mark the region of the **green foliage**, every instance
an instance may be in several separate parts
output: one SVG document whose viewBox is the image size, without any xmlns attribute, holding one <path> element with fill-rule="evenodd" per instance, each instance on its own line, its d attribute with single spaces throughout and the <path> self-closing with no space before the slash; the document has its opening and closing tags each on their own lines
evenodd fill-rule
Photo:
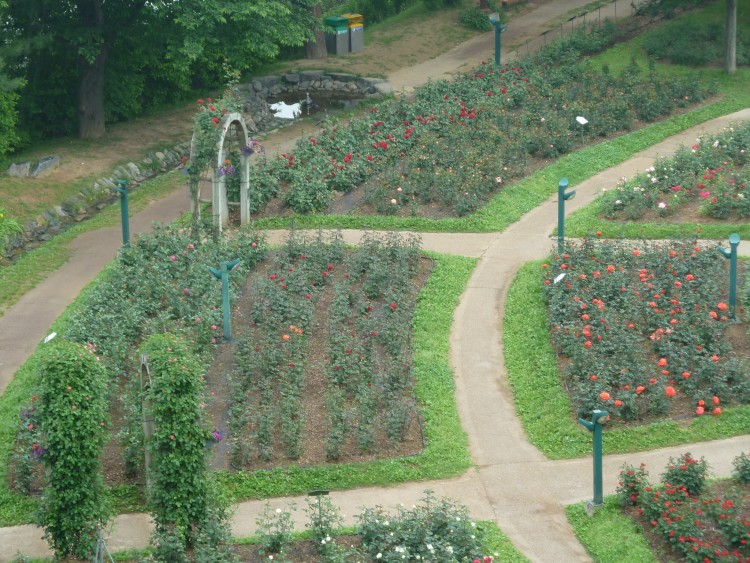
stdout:
<svg viewBox="0 0 750 563">
<path fill-rule="evenodd" d="M 20 129 L 34 139 L 70 134 L 76 131 L 78 120 L 78 91 L 85 77 L 94 75 L 104 83 L 100 97 L 108 120 L 127 118 L 184 96 L 195 87 L 214 87 L 222 81 L 222 62 L 240 71 L 246 71 L 276 57 L 282 45 L 301 45 L 311 37 L 316 24 L 307 2 L 276 1 L 238 2 L 231 0 L 187 0 L 176 3 L 146 3 L 135 0 L 102 3 L 97 14 L 86 2 L 60 3 L 55 0 L 13 0 L 8 3 L 7 24 L 2 30 L 3 42 L 14 47 L 7 59 L 10 78 L 23 78 L 27 84 L 19 91 Z"/>
<path fill-rule="evenodd" d="M 701 214 L 712 219 L 744 219 L 750 216 L 750 198 L 746 197 L 744 190 L 750 180 L 750 124 L 738 123 L 732 125 L 719 134 L 702 136 L 690 147 L 681 147 L 670 157 L 658 158 L 654 166 L 630 179 L 621 181 L 614 189 L 607 190 L 598 203 L 606 219 L 625 220 L 639 220 L 649 213 L 664 217 L 671 215 L 683 205 L 699 202 Z"/>
<path fill-rule="evenodd" d="M 632 506 L 637 504 L 639 496 L 645 491 L 645 487 L 648 486 L 648 473 L 645 468 L 645 464 L 642 463 L 638 468 L 627 464 L 620 470 L 617 491 L 617 498 L 621 506 Z"/>
<path fill-rule="evenodd" d="M 573 421 L 570 400 L 564 392 L 543 311 L 546 307 L 542 287 L 538 281 L 542 261 L 523 265 L 511 286 L 506 301 L 503 336 L 506 365 L 518 414 L 531 442 L 538 447 L 549 457 L 557 459 L 582 456 L 590 453 L 591 442 L 590 435 Z M 667 446 L 745 434 L 750 423 L 750 408 L 743 406 L 723 409 L 721 416 L 698 416 L 688 425 L 667 421 L 626 428 L 608 428 L 604 433 L 604 450 L 610 453 L 640 451 Z"/>
<path fill-rule="evenodd" d="M 737 481 L 744 484 L 750 483 L 750 456 L 743 452 L 743 453 L 733 460 L 734 472 L 734 476 Z"/>
<path fill-rule="evenodd" d="M 17 147 L 21 139 L 19 135 L 17 126 L 18 116 L 17 106 L 19 97 L 14 91 L 5 91 L 0 87 L 0 156 L 10 153 Z M 2 231 L 0 228 L 0 239 L 2 239 Z M 0 60 L 0 70 L 2 65 Z"/>
<path fill-rule="evenodd" d="M 360 514 L 357 532 L 362 542 L 362 546 L 373 560 L 391 561 L 420 560 L 471 561 L 482 557 L 482 529 L 469 518 L 466 508 L 446 498 L 436 499 L 431 491 L 427 490 L 424 498 L 410 510 L 400 506 L 396 515 L 389 514 L 380 507 L 366 509 Z"/>
<path fill-rule="evenodd" d="M 476 29 L 482 31 L 488 31 L 492 29 L 492 24 L 489 22 L 487 14 L 475 6 L 468 6 L 470 7 L 463 8 L 460 13 L 460 20 L 462 24 L 471 29 Z"/>
<path fill-rule="evenodd" d="M 153 381 L 145 396 L 153 406 L 154 436 L 147 446 L 154 456 L 150 499 L 157 530 L 163 533 L 174 528 L 174 532 L 185 545 L 193 543 L 197 529 L 208 517 L 208 495 L 206 477 L 205 443 L 207 436 L 203 423 L 201 404 L 204 393 L 203 368 L 187 341 L 167 333 L 152 335 L 140 349 L 148 358 Z"/>
<path fill-rule="evenodd" d="M 639 470 L 633 471 L 632 466 L 625 465 L 620 476 L 631 474 L 627 478 L 638 492 L 635 499 L 630 498 L 623 504 L 636 505 L 635 518 L 642 526 L 659 535 L 686 561 L 698 563 L 708 560 L 745 559 L 749 554 L 747 543 L 750 536 L 748 515 L 740 509 L 747 494 L 747 486 L 721 487 L 713 486 L 703 493 L 708 465 L 704 458 L 697 460 L 686 452 L 677 459 L 670 458 L 660 485 L 651 485 L 646 476 L 644 463 Z M 622 480 L 618 495 L 622 503 Z"/>
<path fill-rule="evenodd" d="M 676 459 L 670 457 L 665 471 L 662 475 L 662 482 L 669 485 L 683 487 L 692 496 L 700 495 L 705 485 L 708 474 L 708 465 L 705 458 L 695 459 L 688 451 Z"/>
<path fill-rule="evenodd" d="M 107 518 L 102 479 L 99 472 L 101 451 L 106 437 L 107 403 L 107 375 L 93 345 L 83 345 L 57 340 L 47 345 L 43 350 L 41 367 L 42 381 L 40 391 L 40 418 L 46 451 L 43 458 L 48 471 L 47 481 L 40 509 L 39 523 L 45 528 L 45 536 L 58 558 L 72 556 L 83 558 L 92 555 L 96 543 L 97 531 Z"/>
<path fill-rule="evenodd" d="M 564 253 L 545 269 L 544 282 L 549 301 L 552 338 L 559 354 L 569 357 L 571 362 L 563 377 L 579 416 L 585 416 L 595 408 L 606 408 L 614 419 L 630 420 L 661 416 L 672 411 L 673 397 L 678 395 L 690 398 L 687 409 L 700 416 L 707 412 L 706 404 L 713 404 L 711 414 L 721 416 L 720 401 L 746 403 L 750 400 L 750 388 L 744 375 L 744 359 L 734 353 L 724 335 L 729 320 L 728 305 L 721 300 L 728 288 L 723 274 L 724 258 L 695 241 L 688 240 L 654 245 L 645 241 L 637 245 L 585 239 L 567 244 Z M 555 281 L 560 273 L 565 273 L 564 279 Z"/>
<path fill-rule="evenodd" d="M 5 252 L 5 242 L 8 238 L 13 236 L 22 232 L 22 227 L 16 219 L 9 217 L 4 209 L 0 206 L 0 256 Z"/>
<path fill-rule="evenodd" d="M 258 526 L 257 533 L 260 539 L 261 549 L 261 554 L 268 555 L 271 560 L 274 554 L 279 555 L 283 555 L 284 549 L 291 540 L 294 527 L 291 513 L 297 509 L 293 504 L 287 511 L 280 508 L 272 509 L 269 502 L 265 503 L 264 510 L 256 520 L 256 525 Z"/>
<path fill-rule="evenodd" d="M 401 13 L 407 8 L 415 5 L 415 0 L 347 0 L 337 5 L 330 15 L 338 15 L 344 13 L 354 13 L 363 15 L 365 26 L 367 27 L 383 21 Z"/>
<path fill-rule="evenodd" d="M 343 518 L 338 507 L 334 505 L 327 494 L 318 494 L 306 497 L 307 507 L 304 509 L 308 517 L 308 522 L 306 526 L 312 532 L 312 536 L 318 545 L 318 549 L 324 557 L 326 553 L 331 547 L 331 536 L 343 523 Z"/>
<path fill-rule="evenodd" d="M 689 9 L 699 7 L 710 2 L 707 0 L 647 0 L 639 3 L 635 8 L 636 15 L 647 15 L 653 17 L 663 16 L 668 19 L 674 17 L 676 9 Z"/>
<path fill-rule="evenodd" d="M 552 42 L 539 54 L 513 62 L 499 70 L 486 63 L 450 82 L 443 81 L 427 84 L 416 93 L 414 101 L 390 100 L 373 105 L 367 113 L 344 124 L 331 121 L 316 136 L 300 139 L 292 151 L 272 160 L 260 159 L 255 174 L 269 181 L 273 177 L 285 192 L 284 203 L 298 214 L 324 211 L 335 191 L 349 192 L 359 185 L 364 190 L 363 203 L 377 214 L 411 216 L 438 211 L 450 216 L 465 216 L 479 209 L 487 200 L 526 174 L 530 165 L 545 159 L 557 158 L 573 150 L 577 143 L 628 130 L 637 119 L 652 121 L 690 103 L 697 103 L 715 91 L 698 80 L 667 77 L 650 73 L 646 78 L 635 64 L 629 72 L 618 76 L 597 72 L 580 54 L 603 49 L 612 41 L 613 28 L 606 23 L 563 44 Z M 584 131 L 576 120 L 580 114 L 592 117 Z M 504 148 L 499 155 L 495 152 L 498 145 Z"/>
</svg>

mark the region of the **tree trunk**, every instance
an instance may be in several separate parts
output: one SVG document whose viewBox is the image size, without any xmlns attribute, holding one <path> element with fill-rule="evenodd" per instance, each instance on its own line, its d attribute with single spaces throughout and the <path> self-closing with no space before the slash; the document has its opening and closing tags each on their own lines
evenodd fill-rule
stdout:
<svg viewBox="0 0 750 563">
<path fill-rule="evenodd" d="M 324 32 L 319 29 L 315 29 L 315 41 L 305 43 L 305 59 L 320 59 L 327 58 L 327 51 Z M 311 12 L 313 16 L 318 22 L 319 25 L 322 15 L 322 8 L 320 4 L 316 4 L 311 7 Z"/>
<path fill-rule="evenodd" d="M 736 39 L 737 17 L 737 0 L 726 0 L 726 8 L 727 12 L 726 19 L 726 41 L 725 64 L 725 71 L 730 74 L 736 72 Z"/>
<path fill-rule="evenodd" d="M 78 106 L 79 128 L 79 139 L 94 139 L 101 138 L 105 133 L 104 108 L 104 76 L 106 53 L 102 53 L 96 57 L 92 65 L 82 61 L 83 71 L 79 87 Z"/>
<path fill-rule="evenodd" d="M 104 87 L 105 65 L 107 57 L 107 47 L 103 41 L 99 47 L 99 51 L 95 55 L 89 54 L 88 57 L 79 54 L 79 67 L 81 71 L 81 78 L 79 86 L 78 104 L 79 139 L 94 139 L 101 138 L 105 133 L 104 110 Z M 102 9 L 102 0 L 86 0 L 79 3 L 81 26 L 103 36 L 104 34 L 104 17 Z"/>
</svg>

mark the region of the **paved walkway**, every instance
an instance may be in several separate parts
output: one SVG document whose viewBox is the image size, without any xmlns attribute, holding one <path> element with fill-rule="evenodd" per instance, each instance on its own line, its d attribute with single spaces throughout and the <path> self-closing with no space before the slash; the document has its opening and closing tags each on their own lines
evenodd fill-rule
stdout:
<svg viewBox="0 0 750 563">
<path fill-rule="evenodd" d="M 480 259 L 456 310 L 451 333 L 451 363 L 455 373 L 457 402 L 462 423 L 469 437 L 470 448 L 475 467 L 462 476 L 445 480 L 405 484 L 389 488 L 366 488 L 331 492 L 331 500 L 340 507 L 350 523 L 363 506 L 381 505 L 388 507 L 416 502 L 427 488 L 468 505 L 473 518 L 494 520 L 531 561 L 577 562 L 590 560 L 570 529 L 563 511 L 564 505 L 592 497 L 591 458 L 550 462 L 528 442 L 516 414 L 506 376 L 501 342 L 504 302 L 510 282 L 523 262 L 546 256 L 553 247 L 549 234 L 556 225 L 556 200 L 552 197 L 504 232 L 487 234 L 421 234 L 425 249 L 476 257 Z M 63 309 L 115 254 L 120 242 L 118 227 L 81 236 L 73 243 L 74 257 L 65 267 L 30 293 L 0 319 L 0 391 L 5 387 L 17 368 L 27 358 Z M 701 133 L 718 131 L 733 120 L 750 119 L 750 109 L 698 126 L 634 156 L 630 160 L 575 186 L 578 196 L 566 206 L 568 213 L 591 202 L 604 186 L 613 186 L 621 176 L 630 176 L 652 165 L 657 155 L 669 155 L 679 144 L 691 144 Z M 619 467 L 625 462 L 646 462 L 652 468 L 663 468 L 668 458 L 688 450 L 709 460 L 715 476 L 727 476 L 731 471 L 731 460 L 741 451 L 750 451 L 750 435 L 737 438 L 604 458 L 605 493 L 614 492 Z M 51 555 L 39 529 L 33 526 L 0 528 L 0 562 L 12 560 L 17 553 L 38 557 Z M 129 514 L 116 517 L 109 541 L 111 551 L 147 545 L 150 525 L 148 515 Z M 176 193 L 134 217 L 131 223 L 132 232 L 145 232 L 153 220 L 168 221 L 188 206 L 185 193 Z M 261 500 L 239 503 L 233 522 L 234 535 L 245 536 L 255 534 L 255 519 L 263 508 Z M 273 506 L 286 506 L 291 500 L 304 507 L 304 497 L 274 499 Z M 347 230 L 346 241 L 357 242 L 361 233 Z M 739 251 L 750 255 L 750 249 L 743 242 Z M 270 239 L 279 240 L 283 233 L 273 232 Z M 567 10 L 576 2 L 564 2 Z M 305 515 L 298 511 L 299 525 Z"/>
</svg>

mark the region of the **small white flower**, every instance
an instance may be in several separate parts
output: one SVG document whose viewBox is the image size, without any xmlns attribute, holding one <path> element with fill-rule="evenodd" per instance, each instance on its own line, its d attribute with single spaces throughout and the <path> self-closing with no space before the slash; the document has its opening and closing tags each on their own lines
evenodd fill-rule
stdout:
<svg viewBox="0 0 750 563">
<path fill-rule="evenodd" d="M 656 177 L 652 177 L 654 178 L 651 178 L 651 182 L 653 183 L 657 183 L 658 179 Z"/>
<path fill-rule="evenodd" d="M 382 553 L 378 553 L 376 556 L 376 559 L 381 559 L 382 557 Z"/>
<path fill-rule="evenodd" d="M 471 522 L 471 527 L 476 527 L 476 523 L 475 522 Z"/>
<path fill-rule="evenodd" d="M 718 148 L 719 144 L 719 140 L 718 139 L 716 140 L 715 141 L 712 146 L 715 148 Z"/>
<path fill-rule="evenodd" d="M 276 511 L 277 514 L 280 514 L 282 512 L 280 508 L 277 508 Z"/>
<path fill-rule="evenodd" d="M 390 525 L 389 524 L 389 521 L 385 520 L 387 521 L 384 521 L 383 525 L 386 526 Z"/>
<path fill-rule="evenodd" d="M 495 178 L 496 183 L 500 183 L 502 182 L 502 178 L 499 176 Z"/>
<path fill-rule="evenodd" d="M 453 547 L 450 545 L 449 544 L 446 548 L 447 553 L 452 554 L 453 554 Z"/>
<path fill-rule="evenodd" d="M 661 209 L 665 209 L 667 206 L 665 202 L 660 202 L 658 205 L 659 208 Z"/>
<path fill-rule="evenodd" d="M 429 544 L 426 544 L 427 549 L 432 553 L 433 551 L 434 553 L 434 549 L 433 545 L 428 543 Z"/>
<path fill-rule="evenodd" d="M 397 200 L 395 198 L 390 200 L 390 203 L 394 205 L 397 204 Z"/>
<path fill-rule="evenodd" d="M 615 201 L 615 205 L 621 205 L 622 203 L 622 201 L 618 199 L 618 200 Z"/>
</svg>

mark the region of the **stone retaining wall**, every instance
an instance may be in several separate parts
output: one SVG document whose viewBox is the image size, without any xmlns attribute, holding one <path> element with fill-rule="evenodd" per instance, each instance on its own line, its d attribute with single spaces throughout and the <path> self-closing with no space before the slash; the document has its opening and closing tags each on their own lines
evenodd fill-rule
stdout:
<svg viewBox="0 0 750 563">
<path fill-rule="evenodd" d="M 168 150 L 158 151 L 141 160 L 138 164 L 132 162 L 116 167 L 111 176 L 100 178 L 90 187 L 86 187 L 77 194 L 43 212 L 23 226 L 23 232 L 18 235 L 7 238 L 4 245 L 3 261 L 10 261 L 23 250 L 31 250 L 64 230 L 67 225 L 85 220 L 108 205 L 118 196 L 115 190 L 117 180 L 127 180 L 129 191 L 137 188 L 141 183 L 173 169 L 181 163 L 181 158 L 189 155 L 190 142 L 184 142 Z"/>
</svg>

